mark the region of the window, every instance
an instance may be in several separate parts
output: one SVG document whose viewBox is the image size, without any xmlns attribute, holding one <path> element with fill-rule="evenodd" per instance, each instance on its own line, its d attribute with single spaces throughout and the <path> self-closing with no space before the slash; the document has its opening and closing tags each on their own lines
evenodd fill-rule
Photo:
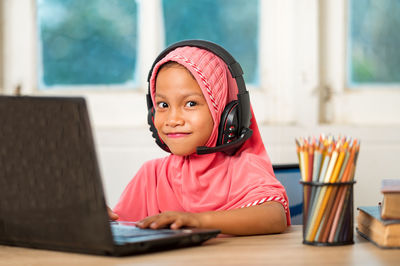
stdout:
<svg viewBox="0 0 400 266">
<path fill-rule="evenodd" d="M 321 26 L 320 30 L 321 40 L 321 51 L 320 56 L 321 70 L 320 74 L 321 92 L 320 104 L 323 110 L 321 121 L 328 123 L 367 125 L 381 125 L 400 124 L 400 93 L 399 75 L 397 70 L 400 66 L 399 39 L 396 29 L 399 22 L 399 1 L 384 0 L 378 1 L 356 0 L 328 0 L 321 2 Z"/>
<path fill-rule="evenodd" d="M 198 1 L 176 0 L 163 0 L 162 2 L 165 30 L 166 46 L 178 41 L 188 39 L 203 39 L 212 41 L 222 46 L 232 54 L 241 65 L 244 71 L 244 77 L 246 82 L 254 85 L 258 84 L 258 15 L 259 5 L 258 0 L 206 0 Z"/>
<path fill-rule="evenodd" d="M 308 38 L 314 36 L 314 27 L 309 31 L 309 15 L 296 11 L 303 6 L 295 1 L 223 0 L 213 1 L 209 0 L 193 1 L 171 0 L 118 0 L 102 1 L 54 0 L 18 1 L 9 0 L 4 2 L 5 51 L 7 51 L 4 63 L 8 67 L 5 71 L 4 92 L 12 94 L 17 87 L 21 86 L 23 94 L 81 95 L 87 98 L 92 111 L 92 118 L 96 126 L 146 126 L 146 106 L 143 95 L 147 90 L 147 74 L 157 54 L 169 44 L 179 39 L 194 38 L 202 38 L 217 42 L 226 48 L 239 62 L 244 70 L 254 110 L 260 123 L 271 122 L 292 123 L 298 114 L 297 105 L 293 105 L 294 100 L 301 91 L 314 85 L 315 62 L 310 54 L 315 51 L 314 46 L 307 46 Z M 304 84 L 299 88 L 290 77 L 298 76 L 295 64 L 294 39 L 300 36 L 303 40 L 295 42 L 304 48 L 300 55 L 309 61 L 302 68 L 311 69 L 311 83 Z M 117 67 L 104 64 L 103 59 L 114 61 L 124 55 L 123 64 Z M 194 34 L 184 30 L 179 32 L 176 28 L 185 29 L 186 18 L 191 28 L 196 30 Z M 124 51 L 114 51 L 114 41 L 121 41 Z M 76 20 L 81 27 L 74 27 L 64 32 L 61 27 L 67 27 Z M 96 47 L 99 42 L 110 44 L 109 49 L 100 46 Z M 207 27 L 200 27 L 199 21 L 207 21 Z M 185 13 L 190 8 L 193 19 Z M 128 34 L 119 34 L 120 29 L 126 30 Z M 135 86 L 135 90 L 120 89 Z M 128 18 L 122 26 L 120 19 Z M 119 38 L 123 35 L 131 39 Z M 305 22 L 296 24 L 295 20 Z M 77 16 L 72 13 L 77 10 Z M 296 93 L 291 92 L 296 87 Z M 63 49 L 55 50 L 59 46 Z"/>
<path fill-rule="evenodd" d="M 400 1 L 394 0 L 382 0 L 378 1 L 368 0 L 351 0 L 348 7 L 349 21 L 348 28 L 349 50 L 347 58 L 349 66 L 348 85 L 352 88 L 356 88 L 366 84 L 373 86 L 376 84 L 383 84 L 387 85 L 400 84 L 400 36 L 398 33 L 400 26 Z"/>
<path fill-rule="evenodd" d="M 135 1 L 119 0 L 89 0 L 85 1 L 75 0 L 66 1 L 62 0 L 37 0 L 38 39 L 40 48 L 39 65 L 41 66 L 40 89 L 50 89 L 56 86 L 64 86 L 109 84 L 128 84 L 133 86 L 137 60 L 137 7 Z"/>
<path fill-rule="evenodd" d="M 147 110 L 144 95 L 147 90 L 147 75 L 155 57 L 168 45 L 180 39 L 201 38 L 217 42 L 228 49 L 243 67 L 253 107 L 259 124 L 283 124 L 315 126 L 318 122 L 336 124 L 400 124 L 400 94 L 399 49 L 400 39 L 396 31 L 400 22 L 398 1 L 390 0 L 373 1 L 367 0 L 286 1 L 278 0 L 201 0 L 197 1 L 171 0 L 67 0 L 44 0 L 26 1 L 0 0 L 3 38 L 2 75 L 2 93 L 13 94 L 19 86 L 23 94 L 68 95 L 82 95 L 87 98 L 92 111 L 92 117 L 96 126 L 145 126 Z M 79 27 L 72 27 L 69 31 L 60 30 L 74 21 L 79 21 Z M 78 10 L 77 16 L 72 14 L 73 9 Z"/>
<path fill-rule="evenodd" d="M 79 86 L 114 85 L 107 88 L 126 86 L 132 87 L 137 82 L 138 23 L 139 11 L 137 2 L 133 0 L 102 0 L 98 1 L 92 0 L 86 1 L 72 0 L 68 1 L 58 0 L 36 0 L 38 29 L 39 63 L 39 89 L 71 88 Z M 245 72 L 245 78 L 248 83 L 258 84 L 258 0 L 220 0 L 216 1 L 210 0 L 194 1 L 170 0 L 162 2 L 163 18 L 165 29 L 165 46 L 184 39 L 206 39 L 220 44 L 233 54 L 241 64 Z M 143 1 L 138 2 L 143 5 Z"/>
</svg>

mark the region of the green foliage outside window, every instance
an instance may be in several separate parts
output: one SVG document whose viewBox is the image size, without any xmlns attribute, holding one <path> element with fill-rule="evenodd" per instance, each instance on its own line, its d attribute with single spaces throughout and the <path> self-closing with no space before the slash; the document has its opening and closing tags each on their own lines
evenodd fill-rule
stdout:
<svg viewBox="0 0 400 266">
<path fill-rule="evenodd" d="M 166 45 L 185 39 L 202 39 L 214 42 L 222 46 L 232 54 L 241 65 L 244 71 L 244 77 L 247 83 L 258 84 L 258 60 L 259 4 L 259 0 L 163 0 L 164 21 L 166 38 Z"/>
<path fill-rule="evenodd" d="M 55 85 L 118 84 L 134 83 L 134 76 L 136 65 L 137 33 L 137 6 L 135 1 L 121 0 L 37 0 L 37 8 L 40 43 L 42 73 L 41 78 L 42 88 L 50 88 Z"/>
<path fill-rule="evenodd" d="M 400 26 L 400 1 L 396 0 L 351 0 L 349 3 L 349 66 L 350 71 L 349 80 L 350 85 L 379 84 L 389 84 L 400 83 L 400 36 L 399 32 Z"/>
</svg>

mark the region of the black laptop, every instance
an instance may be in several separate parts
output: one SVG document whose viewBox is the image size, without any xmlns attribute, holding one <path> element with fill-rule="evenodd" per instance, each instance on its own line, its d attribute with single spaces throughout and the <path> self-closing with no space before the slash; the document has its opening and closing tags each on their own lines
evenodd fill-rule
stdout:
<svg viewBox="0 0 400 266">
<path fill-rule="evenodd" d="M 24 97 L 0 96 L 0 244 L 76 252 L 119 256 L 189 246 L 198 245 L 218 234 L 219 230 L 184 229 L 180 230 L 160 229 L 162 230 L 140 229 L 128 222 L 109 222 L 105 200 L 87 108 L 84 98 L 72 97 Z"/>
</svg>

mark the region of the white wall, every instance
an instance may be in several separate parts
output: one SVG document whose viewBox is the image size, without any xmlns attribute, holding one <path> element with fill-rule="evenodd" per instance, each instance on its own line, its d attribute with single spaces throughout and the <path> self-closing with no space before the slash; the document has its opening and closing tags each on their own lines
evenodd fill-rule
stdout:
<svg viewBox="0 0 400 266">
<path fill-rule="evenodd" d="M 382 90 L 349 91 L 344 87 L 345 33 L 345 0 L 269 0 L 261 2 L 260 62 L 261 76 L 261 87 L 251 92 L 252 102 L 265 144 L 273 163 L 297 163 L 294 141 L 294 137 L 333 133 L 355 137 L 361 139 L 361 148 L 356 172 L 355 205 L 376 204 L 380 199 L 380 181 L 384 178 L 400 178 L 400 111 L 399 107 L 400 89 Z M 159 0 L 139 0 L 142 13 L 140 37 L 141 86 L 134 91 L 111 91 L 106 87 L 93 92 L 83 91 L 59 91 L 58 95 L 75 94 L 87 97 L 94 122 L 99 156 L 101 162 L 105 188 L 110 206 L 115 205 L 122 190 L 144 161 L 167 154 L 156 146 L 145 124 L 146 119 L 145 94 L 146 88 L 145 79 L 149 66 L 162 45 L 162 32 L 158 32 L 159 26 Z M 17 85 L 21 85 L 23 94 L 50 94 L 37 91 L 38 50 L 36 37 L 35 0 L 0 0 L 0 93 L 12 94 Z M 318 121 L 330 121 L 330 126 L 320 125 Z M 344 122 L 348 125 L 337 125 Z"/>
<path fill-rule="evenodd" d="M 273 163 L 297 163 L 297 158 L 294 141 L 294 137 L 314 135 L 325 133 L 340 134 L 354 137 L 361 140 L 361 146 L 356 171 L 354 193 L 355 206 L 376 204 L 381 200 L 380 183 L 383 178 L 400 178 L 400 126 L 367 126 L 360 127 L 350 126 L 320 126 L 316 127 L 280 126 L 261 126 L 260 130 L 267 150 Z M 126 184 L 130 181 L 143 162 L 150 159 L 167 155 L 155 144 L 146 126 L 139 128 L 110 129 L 102 128 L 97 128 L 95 132 L 98 146 L 98 155 L 101 165 L 105 189 L 109 205 L 114 206 Z"/>
</svg>

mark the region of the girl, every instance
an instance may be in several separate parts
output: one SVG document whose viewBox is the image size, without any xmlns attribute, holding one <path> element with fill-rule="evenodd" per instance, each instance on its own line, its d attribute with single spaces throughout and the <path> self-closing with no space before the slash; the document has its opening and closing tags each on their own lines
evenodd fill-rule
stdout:
<svg viewBox="0 0 400 266">
<path fill-rule="evenodd" d="M 253 112 L 250 127 L 254 134 L 231 156 L 221 152 L 202 155 L 196 154 L 196 148 L 200 146 L 215 147 L 217 139 L 221 114 L 227 104 L 237 97 L 238 88 L 224 61 L 212 52 L 193 46 L 177 47 L 154 65 L 150 81 L 150 89 L 151 99 L 155 108 L 154 125 L 160 138 L 167 146 L 171 154 L 166 157 L 146 162 L 127 186 L 113 212 L 110 209 L 110 218 L 125 221 L 138 221 L 137 227 L 157 229 L 168 226 L 173 229 L 188 227 L 219 229 L 225 234 L 242 235 L 277 233 L 284 231 L 290 222 L 286 192 L 274 175 L 270 161 L 263 144 Z"/>
</svg>

